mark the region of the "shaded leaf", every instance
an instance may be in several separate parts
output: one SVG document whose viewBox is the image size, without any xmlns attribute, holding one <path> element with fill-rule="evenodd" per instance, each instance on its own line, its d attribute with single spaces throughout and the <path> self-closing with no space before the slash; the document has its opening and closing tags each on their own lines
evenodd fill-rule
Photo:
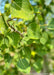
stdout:
<svg viewBox="0 0 54 75">
<path fill-rule="evenodd" d="M 14 32 L 10 32 L 9 34 L 8 32 L 8 37 L 11 45 L 17 46 L 18 43 L 20 39 L 20 35 L 18 33 Z"/>
<path fill-rule="evenodd" d="M 35 70 L 35 72 L 36 70 L 39 74 L 42 68 L 42 59 L 41 61 L 40 59 L 36 61 L 33 65 L 33 67 Z"/>
<path fill-rule="evenodd" d="M 20 71 L 25 73 L 29 73 L 30 71 L 30 67 L 29 63 L 27 59 L 20 59 L 17 63 L 16 67 L 17 66 L 19 70 Z"/>
</svg>

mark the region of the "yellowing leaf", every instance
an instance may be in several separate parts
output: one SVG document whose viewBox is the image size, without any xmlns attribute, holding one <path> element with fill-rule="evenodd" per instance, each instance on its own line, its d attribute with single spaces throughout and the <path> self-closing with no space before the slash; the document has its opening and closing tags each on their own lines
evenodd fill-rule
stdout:
<svg viewBox="0 0 54 75">
<path fill-rule="evenodd" d="M 31 55 L 34 57 L 36 54 L 36 52 L 35 51 L 31 51 Z"/>
</svg>

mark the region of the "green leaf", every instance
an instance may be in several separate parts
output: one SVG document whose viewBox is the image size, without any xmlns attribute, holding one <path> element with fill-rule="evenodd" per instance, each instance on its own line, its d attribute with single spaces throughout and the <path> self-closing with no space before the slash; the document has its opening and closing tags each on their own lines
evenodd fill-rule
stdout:
<svg viewBox="0 0 54 75">
<path fill-rule="evenodd" d="M 3 60 L 3 56 L 0 52 L 0 61 L 2 61 Z"/>
<path fill-rule="evenodd" d="M 5 69 L 9 69 L 11 64 L 10 62 L 5 62 Z"/>
<path fill-rule="evenodd" d="M 4 75 L 4 71 L 0 70 L 0 75 Z"/>
<path fill-rule="evenodd" d="M 31 51 L 29 47 L 24 46 L 23 51 L 24 55 L 26 58 L 31 59 Z"/>
<path fill-rule="evenodd" d="M 3 35 L 1 33 L 0 35 L 0 44 L 1 44 L 3 39 Z"/>
<path fill-rule="evenodd" d="M 48 6 L 51 2 L 51 0 L 45 0 L 45 5 L 47 5 Z"/>
<path fill-rule="evenodd" d="M 52 13 L 50 12 L 49 11 L 45 17 L 45 20 L 47 24 L 51 21 L 52 17 Z"/>
<path fill-rule="evenodd" d="M 10 14 L 10 4 L 5 4 L 5 5 L 4 9 L 7 16 L 11 15 Z"/>
<path fill-rule="evenodd" d="M 17 65 L 16 65 L 19 71 L 26 73 L 29 73 L 30 71 L 30 67 L 29 63 L 27 59 L 20 59 L 17 63 Z"/>
<path fill-rule="evenodd" d="M 18 33 L 14 32 L 10 32 L 10 34 L 9 32 L 7 36 L 9 39 L 9 43 L 12 45 L 17 46 L 18 43 L 20 39 L 20 35 Z"/>
<path fill-rule="evenodd" d="M 6 36 L 4 39 L 4 43 L 8 46 L 9 46 L 9 40 Z"/>
<path fill-rule="evenodd" d="M 40 0 L 34 0 L 34 2 L 40 2 Z"/>
<path fill-rule="evenodd" d="M 54 37 L 51 41 L 51 44 L 53 47 L 54 50 Z"/>
<path fill-rule="evenodd" d="M 2 50 L 4 51 L 7 47 L 7 45 L 6 44 L 2 44 L 1 47 Z"/>
<path fill-rule="evenodd" d="M 32 7 L 29 2 L 28 0 L 14 0 L 11 4 L 10 10 L 11 12 L 11 17 L 14 18 L 14 17 L 23 19 L 28 20 L 30 20 L 34 17 Z"/>
<path fill-rule="evenodd" d="M 52 39 L 54 36 L 54 30 L 49 30 L 48 33 Z"/>
<path fill-rule="evenodd" d="M 48 25 L 48 29 L 50 30 L 54 30 L 54 18 L 52 18 Z"/>
<path fill-rule="evenodd" d="M 21 42 L 21 45 L 25 45 L 26 44 L 27 46 L 27 41 L 30 39 L 26 36 L 25 35 Z"/>
<path fill-rule="evenodd" d="M 47 50 L 44 50 L 41 48 L 40 47 L 41 51 L 39 49 L 37 52 L 38 55 L 42 57 L 47 54 Z"/>
<path fill-rule="evenodd" d="M 43 57 L 45 54 L 46 56 L 47 50 L 47 49 L 45 45 L 38 44 L 37 46 L 36 44 L 36 50 L 35 50 L 38 56 Z"/>
<path fill-rule="evenodd" d="M 7 37 L 3 36 L 2 34 L 0 38 L 1 40 L 0 40 L 0 44 L 3 50 L 3 47 L 9 47 L 9 39 Z M 3 47 L 2 47 L 3 46 Z"/>
<path fill-rule="evenodd" d="M 9 53 L 5 53 L 4 56 L 5 62 L 10 62 L 12 58 Z"/>
<path fill-rule="evenodd" d="M 33 65 L 33 67 L 35 70 L 36 71 L 39 73 L 41 72 L 42 66 L 42 59 L 41 61 L 40 59 L 36 61 Z"/>
<path fill-rule="evenodd" d="M 40 39 L 41 44 L 45 45 L 48 39 L 48 35 L 47 32 L 43 32 L 42 35 L 42 37 Z"/>
<path fill-rule="evenodd" d="M 39 39 L 40 37 L 40 26 L 38 25 L 34 22 L 30 24 L 27 29 L 27 33 L 29 38 L 32 39 Z"/>
<path fill-rule="evenodd" d="M 0 33 L 4 34 L 5 32 L 6 26 L 2 17 L 1 15 L 0 18 Z"/>
<path fill-rule="evenodd" d="M 54 5 L 51 5 L 51 10 L 54 14 Z"/>
<path fill-rule="evenodd" d="M 46 39 L 45 38 L 41 38 L 40 41 L 43 45 L 46 43 Z"/>
</svg>

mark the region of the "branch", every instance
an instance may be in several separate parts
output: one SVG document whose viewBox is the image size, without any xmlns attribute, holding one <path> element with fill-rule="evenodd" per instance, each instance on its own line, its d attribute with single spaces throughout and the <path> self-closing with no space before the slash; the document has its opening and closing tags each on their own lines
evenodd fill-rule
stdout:
<svg viewBox="0 0 54 75">
<path fill-rule="evenodd" d="M 23 34 L 19 31 L 14 28 L 14 27 L 9 24 L 9 20 L 10 21 L 14 19 L 17 19 L 15 18 L 7 20 L 7 23 L 10 28 L 14 30 L 14 32 L 18 32 L 16 33 L 20 34 L 21 37 L 23 37 Z"/>
<path fill-rule="evenodd" d="M 4 14 L 1 14 L 3 20 L 6 28 L 8 28 L 8 27 L 5 20 Z"/>
</svg>

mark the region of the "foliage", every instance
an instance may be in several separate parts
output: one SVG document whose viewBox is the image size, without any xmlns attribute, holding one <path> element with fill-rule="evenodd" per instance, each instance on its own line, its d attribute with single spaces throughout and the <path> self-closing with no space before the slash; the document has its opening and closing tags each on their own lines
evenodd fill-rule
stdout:
<svg viewBox="0 0 54 75">
<path fill-rule="evenodd" d="M 36 72 L 40 73 L 43 69 L 43 65 L 44 59 L 42 58 L 46 55 L 49 55 L 52 51 L 53 53 L 54 40 L 54 16 L 53 18 L 54 14 L 54 0 L 34 0 L 28 1 L 30 0 L 12 0 L 11 3 L 6 2 L 4 9 L 4 13 L 0 13 L 0 75 L 17 75 L 19 71 L 23 73 L 30 73 L 32 67 Z M 52 64 L 53 62 L 49 62 L 51 63 L 47 63 L 53 65 L 52 69 L 50 69 L 50 72 L 54 73 L 54 64 Z M 51 54 L 50 59 L 53 61 L 54 59 L 54 58 L 53 54 Z M 32 3 L 32 1 L 34 2 L 34 5 L 30 4 Z M 51 16 L 51 17 L 49 16 L 50 14 Z"/>
</svg>

